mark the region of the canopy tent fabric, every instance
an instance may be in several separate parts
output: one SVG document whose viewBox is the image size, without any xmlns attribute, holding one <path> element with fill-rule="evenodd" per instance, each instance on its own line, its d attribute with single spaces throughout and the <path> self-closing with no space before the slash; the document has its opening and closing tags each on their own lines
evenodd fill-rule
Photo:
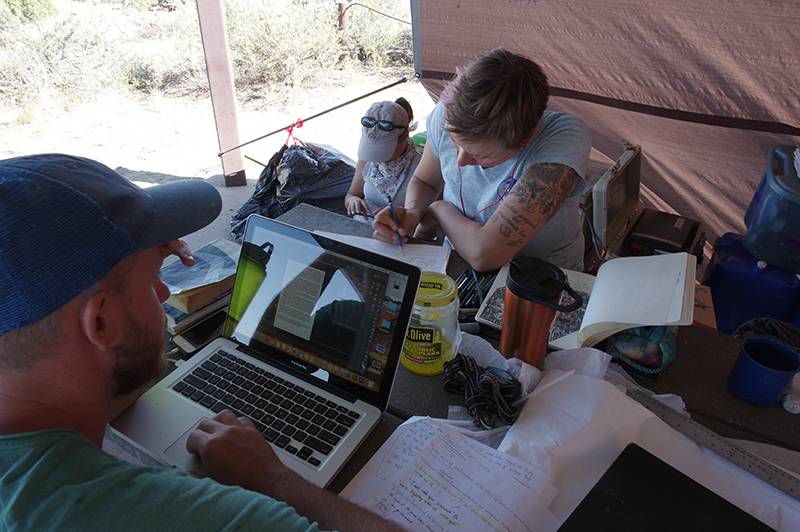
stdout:
<svg viewBox="0 0 800 532">
<path fill-rule="evenodd" d="M 434 100 L 455 71 L 477 56 L 499 46 L 531 58 L 542 66 L 551 84 L 550 108 L 570 112 L 584 119 L 592 131 L 594 147 L 614 160 L 623 152 L 622 140 L 642 147 L 642 205 L 700 220 L 707 226 L 709 243 L 726 232 L 745 233 L 744 213 L 764 172 L 769 150 L 779 144 L 795 144 L 800 136 L 800 47 L 797 40 L 800 17 L 796 2 L 789 0 L 750 2 L 743 0 L 661 0 L 647 3 L 631 0 L 602 0 L 563 2 L 549 0 L 412 0 L 415 70 Z"/>
</svg>

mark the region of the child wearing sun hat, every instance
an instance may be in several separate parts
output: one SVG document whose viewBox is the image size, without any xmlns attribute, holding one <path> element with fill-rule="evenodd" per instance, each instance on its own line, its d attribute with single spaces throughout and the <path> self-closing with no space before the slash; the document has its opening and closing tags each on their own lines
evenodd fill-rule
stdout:
<svg viewBox="0 0 800 532">
<path fill-rule="evenodd" d="M 407 185 L 421 158 L 409 133 L 416 128 L 416 123 L 412 124 L 413 118 L 413 111 L 408 101 L 400 96 L 395 102 L 385 101 L 373 103 L 361 119 L 362 133 L 358 151 L 358 159 L 352 184 L 345 198 L 345 204 L 348 213 L 363 221 L 368 221 L 366 216 L 390 204 L 403 205 Z"/>
</svg>

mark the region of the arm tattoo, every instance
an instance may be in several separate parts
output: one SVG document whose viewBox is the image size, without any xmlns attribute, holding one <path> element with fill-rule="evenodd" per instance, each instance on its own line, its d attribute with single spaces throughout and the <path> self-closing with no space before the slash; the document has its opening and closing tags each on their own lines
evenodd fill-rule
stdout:
<svg viewBox="0 0 800 532">
<path fill-rule="evenodd" d="M 520 216 L 515 216 L 515 221 L 524 223 L 534 229 L 545 224 L 563 204 L 581 178 L 572 168 L 561 164 L 549 163 L 532 166 L 526 169 L 518 182 L 509 193 L 509 207 L 516 207 L 525 212 Z"/>
</svg>

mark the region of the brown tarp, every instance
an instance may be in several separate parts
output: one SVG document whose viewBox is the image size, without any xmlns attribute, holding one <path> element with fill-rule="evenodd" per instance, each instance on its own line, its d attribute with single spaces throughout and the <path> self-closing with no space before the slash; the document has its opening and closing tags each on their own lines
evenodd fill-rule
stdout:
<svg viewBox="0 0 800 532">
<path fill-rule="evenodd" d="M 473 58 L 498 46 L 530 57 L 543 67 L 551 82 L 551 108 L 570 112 L 583 118 L 592 130 L 594 148 L 615 160 L 623 151 L 621 140 L 642 146 L 642 204 L 705 222 L 711 244 L 725 232 L 745 233 L 743 215 L 764 172 L 768 150 L 779 144 L 796 144 L 800 133 L 800 5 L 796 0 L 761 1 L 725 0 L 661 0 L 657 1 L 601 0 L 567 2 L 551 0 L 412 0 L 416 71 L 433 97 L 437 98 L 445 81 Z"/>
</svg>

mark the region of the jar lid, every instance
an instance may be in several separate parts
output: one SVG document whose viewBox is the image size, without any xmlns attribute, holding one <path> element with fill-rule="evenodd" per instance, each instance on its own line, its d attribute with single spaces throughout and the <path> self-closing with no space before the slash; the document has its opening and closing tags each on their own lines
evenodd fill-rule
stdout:
<svg viewBox="0 0 800 532">
<path fill-rule="evenodd" d="M 800 413 L 800 397 L 791 393 L 784 396 L 782 403 L 783 408 L 787 411 L 793 414 L 797 414 Z"/>
<path fill-rule="evenodd" d="M 435 271 L 423 271 L 416 299 L 416 304 L 425 307 L 438 307 L 447 305 L 453 302 L 458 296 L 458 289 L 454 280 L 448 276 Z"/>
</svg>

